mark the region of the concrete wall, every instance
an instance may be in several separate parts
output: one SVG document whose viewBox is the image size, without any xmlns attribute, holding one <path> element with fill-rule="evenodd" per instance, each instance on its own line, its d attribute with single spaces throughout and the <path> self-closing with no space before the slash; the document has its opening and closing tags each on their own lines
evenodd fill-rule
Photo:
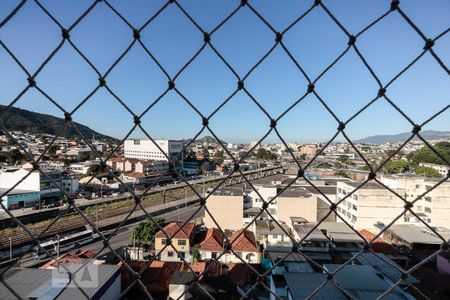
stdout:
<svg viewBox="0 0 450 300">
<path fill-rule="evenodd" d="M 431 214 L 430 212 L 431 220 L 431 224 L 434 226 L 450 228 L 450 183 L 443 183 L 438 187 L 427 195 L 430 201 L 429 206 L 431 206 Z"/>
<path fill-rule="evenodd" d="M 287 225 L 291 223 L 290 217 L 302 217 L 306 219 L 310 222 L 314 222 L 317 221 L 317 197 L 315 196 L 305 198 L 303 197 L 277 197 L 277 216 L 279 221 L 284 221 Z"/>
<path fill-rule="evenodd" d="M 243 228 L 243 196 L 232 196 L 212 195 L 207 199 L 206 206 L 207 208 L 222 229 L 237 230 Z M 204 223 L 207 228 L 218 227 L 213 221 L 209 214 L 205 211 Z"/>
<path fill-rule="evenodd" d="M 169 299 L 175 299 L 180 300 L 191 299 L 192 296 L 191 295 L 188 291 L 188 286 L 181 284 L 170 284 L 169 287 Z"/>
<path fill-rule="evenodd" d="M 166 249 L 173 250 L 174 247 L 177 251 L 180 251 L 185 252 L 190 250 L 190 243 L 189 239 L 181 239 L 173 238 L 172 241 L 172 245 L 167 246 Z M 162 243 L 162 238 L 156 238 L 155 241 L 155 250 L 158 251 L 164 248 L 165 244 Z M 178 241 L 180 240 L 184 240 L 186 244 L 187 245 L 178 245 Z"/>
<path fill-rule="evenodd" d="M 363 188 L 357 191 L 338 205 L 338 213 L 356 229 L 369 229 L 373 228 L 375 223 L 380 222 L 387 224 L 404 211 L 404 202 L 390 191 L 381 187 L 379 188 Z M 337 189 L 345 190 L 347 194 L 355 189 L 354 187 L 342 182 L 338 182 Z M 345 197 L 345 194 L 337 192 L 337 201 Z M 402 216 L 395 224 L 404 224 L 404 219 Z M 397 190 L 401 196 L 404 192 L 401 190 Z M 341 222 L 341 218 L 337 218 L 337 222 Z"/>
<path fill-rule="evenodd" d="M 259 263 L 261 258 L 260 257 L 260 253 L 258 252 L 242 252 L 242 256 L 241 257 L 245 262 L 250 263 Z M 219 258 L 219 261 L 226 264 L 231 262 L 238 263 L 242 263 L 242 260 L 241 260 L 236 256 L 232 253 L 228 253 L 223 255 Z M 200 251 L 200 255 L 203 260 L 212 259 L 212 251 Z M 217 252 L 217 256 L 218 258 L 221 252 Z M 252 257 L 247 257 L 250 255 Z"/>
</svg>

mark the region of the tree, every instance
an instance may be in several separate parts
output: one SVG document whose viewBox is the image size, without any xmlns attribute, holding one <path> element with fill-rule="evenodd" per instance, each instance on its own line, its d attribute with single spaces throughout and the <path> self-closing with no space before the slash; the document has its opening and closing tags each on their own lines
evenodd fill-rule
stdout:
<svg viewBox="0 0 450 300">
<path fill-rule="evenodd" d="M 350 160 L 348 156 L 344 155 L 341 155 L 337 160 L 342 163 L 346 164 L 350 164 Z"/>
<path fill-rule="evenodd" d="M 385 153 L 386 157 L 389 157 L 397 151 L 398 150 L 387 150 L 383 153 Z M 399 158 L 397 159 L 401 159 L 404 155 L 405 154 L 401 151 L 400 151 L 393 157 Z"/>
<path fill-rule="evenodd" d="M 444 164 L 445 162 L 432 150 L 427 146 L 425 146 L 420 149 L 408 155 L 408 159 L 417 164 L 422 163 L 420 162 L 427 163 Z M 439 142 L 432 147 L 444 158 L 448 161 L 450 161 L 450 142 Z"/>
<path fill-rule="evenodd" d="M 100 166 L 98 165 L 91 165 L 88 169 L 86 173 L 86 176 L 93 176 L 97 174 L 100 170 Z"/>
<path fill-rule="evenodd" d="M 388 173 L 389 174 L 404 173 L 412 170 L 410 166 L 409 163 L 403 160 L 389 160 L 384 166 L 384 171 Z"/>
<path fill-rule="evenodd" d="M 209 158 L 209 153 L 208 149 L 204 148 L 203 149 L 203 154 L 204 158 Z"/>
<path fill-rule="evenodd" d="M 20 163 L 23 158 L 23 154 L 17 149 L 11 149 L 6 155 L 6 160 L 8 164 L 14 165 L 18 163 Z"/>
<path fill-rule="evenodd" d="M 144 221 L 140 222 L 134 229 L 129 238 L 129 244 L 138 246 L 142 246 L 149 247 L 154 245 L 154 235 L 164 226 L 165 222 L 164 218 L 159 217 L 155 217 L 153 222 L 149 217 Z"/>
<path fill-rule="evenodd" d="M 228 174 L 229 172 L 229 168 L 225 165 L 223 166 L 222 167 L 222 173 L 224 174 Z"/>
<path fill-rule="evenodd" d="M 224 159 L 224 155 L 223 151 L 218 151 L 214 154 L 213 159 L 213 160 L 216 164 L 220 164 L 219 165 L 223 163 Z"/>
<path fill-rule="evenodd" d="M 441 175 L 439 172 L 432 168 L 419 166 L 415 168 L 415 173 L 418 175 L 422 175 L 428 177 L 432 177 L 434 178 L 441 177 Z"/>
<path fill-rule="evenodd" d="M 277 155 L 271 152 L 270 151 L 263 148 L 259 148 L 256 154 L 256 158 L 258 159 L 267 160 L 273 160 L 277 158 Z"/>
<path fill-rule="evenodd" d="M 201 257 L 199 249 L 200 249 L 200 244 L 195 244 L 192 248 L 192 256 L 194 260 L 194 261 L 198 261 L 201 260 Z"/>
<path fill-rule="evenodd" d="M 306 155 L 307 154 L 304 153 L 300 154 L 299 158 L 298 156 L 299 160 L 305 160 L 306 159 Z"/>
<path fill-rule="evenodd" d="M 344 171 L 340 170 L 336 172 L 335 171 L 335 175 L 344 177 L 349 178 L 349 175 Z"/>
<path fill-rule="evenodd" d="M 96 153 L 94 152 L 92 152 L 89 157 L 90 160 L 96 160 L 98 157 Z M 101 158 L 103 155 L 103 153 L 101 151 L 97 151 L 97 152 Z"/>
<path fill-rule="evenodd" d="M 200 165 L 201 172 L 203 175 L 207 175 L 206 174 L 209 169 L 209 163 L 207 162 L 203 162 L 205 163 L 202 163 L 201 167 Z"/>
<path fill-rule="evenodd" d="M 53 157 L 56 156 L 56 153 L 59 148 L 57 145 L 52 144 L 48 149 L 48 154 Z"/>
<path fill-rule="evenodd" d="M 192 149 L 188 149 L 187 151 L 186 149 L 186 158 L 192 159 L 196 158 L 196 154 Z"/>
</svg>

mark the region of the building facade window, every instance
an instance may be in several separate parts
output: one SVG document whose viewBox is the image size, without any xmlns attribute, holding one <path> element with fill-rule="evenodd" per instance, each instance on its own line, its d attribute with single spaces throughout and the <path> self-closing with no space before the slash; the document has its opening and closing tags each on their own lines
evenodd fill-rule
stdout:
<svg viewBox="0 0 450 300">
<path fill-rule="evenodd" d="M 178 240 L 178 245 L 185 246 L 186 244 L 186 240 Z"/>
</svg>

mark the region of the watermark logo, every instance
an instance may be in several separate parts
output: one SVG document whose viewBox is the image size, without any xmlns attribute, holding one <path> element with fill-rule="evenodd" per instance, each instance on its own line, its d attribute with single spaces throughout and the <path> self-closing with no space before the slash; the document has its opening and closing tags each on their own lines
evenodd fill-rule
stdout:
<svg viewBox="0 0 450 300">
<path fill-rule="evenodd" d="M 60 266 L 57 268 L 52 270 L 52 287 L 59 288 L 98 288 L 98 266 L 93 264 L 88 264 L 83 266 L 77 265 L 67 265 L 64 267 Z"/>
</svg>

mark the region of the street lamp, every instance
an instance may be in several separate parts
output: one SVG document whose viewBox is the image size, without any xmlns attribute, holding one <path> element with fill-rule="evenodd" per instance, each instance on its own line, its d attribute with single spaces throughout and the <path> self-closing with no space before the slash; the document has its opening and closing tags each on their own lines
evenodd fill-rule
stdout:
<svg viewBox="0 0 450 300">
<path fill-rule="evenodd" d="M 12 261 L 12 239 L 13 238 L 9 237 L 9 241 L 10 255 L 10 261 Z"/>
</svg>

